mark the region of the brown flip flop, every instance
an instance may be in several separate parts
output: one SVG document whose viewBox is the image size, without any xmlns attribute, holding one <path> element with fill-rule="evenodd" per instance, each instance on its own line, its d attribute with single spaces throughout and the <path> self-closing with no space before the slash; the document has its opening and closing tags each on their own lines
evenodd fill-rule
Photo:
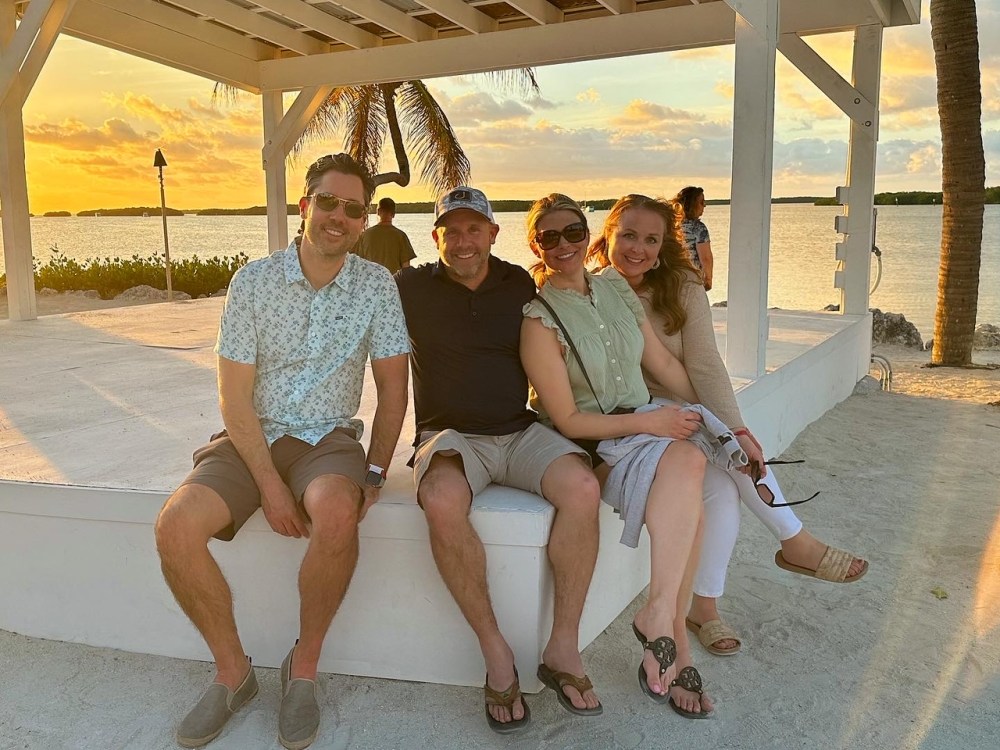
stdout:
<svg viewBox="0 0 1000 750">
<path fill-rule="evenodd" d="M 581 678 L 567 672 L 554 671 L 543 663 L 538 666 L 537 674 L 538 678 L 545 686 L 550 688 L 555 692 L 560 703 L 566 710 L 574 714 L 584 716 L 594 716 L 603 714 L 603 706 L 599 703 L 595 708 L 578 708 L 565 693 L 563 688 L 567 685 L 576 689 L 582 696 L 585 692 L 593 689 L 593 684 L 586 674 Z"/>
<path fill-rule="evenodd" d="M 488 673 L 484 684 L 485 698 L 485 712 L 489 727 L 496 733 L 505 734 L 516 732 L 526 727 L 530 720 L 530 710 L 520 691 L 518 674 L 515 666 L 515 677 L 510 687 L 503 691 L 496 691 L 488 686 Z M 524 711 L 523 718 L 506 722 L 497 721 L 488 710 L 491 705 L 504 707 L 510 711 L 513 717 L 513 704 L 520 698 Z"/>
</svg>

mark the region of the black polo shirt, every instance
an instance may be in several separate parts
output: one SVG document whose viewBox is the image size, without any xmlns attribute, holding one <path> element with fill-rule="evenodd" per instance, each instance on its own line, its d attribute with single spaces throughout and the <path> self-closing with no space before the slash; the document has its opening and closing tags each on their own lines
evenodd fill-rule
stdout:
<svg viewBox="0 0 1000 750">
<path fill-rule="evenodd" d="M 537 415 L 527 407 L 528 381 L 520 361 L 519 344 L 523 306 L 535 296 L 535 287 L 530 275 L 521 267 L 490 256 L 487 276 L 474 292 L 450 278 L 441 262 L 401 269 L 396 275 L 410 339 L 417 438 L 422 431 L 452 428 L 460 432 L 487 435 L 505 435 L 524 429 L 537 420 Z"/>
</svg>

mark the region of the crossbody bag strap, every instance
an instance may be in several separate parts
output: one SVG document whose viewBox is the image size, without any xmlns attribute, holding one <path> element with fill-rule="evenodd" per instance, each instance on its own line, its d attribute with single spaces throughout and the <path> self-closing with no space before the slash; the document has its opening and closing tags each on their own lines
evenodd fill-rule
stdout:
<svg viewBox="0 0 1000 750">
<path fill-rule="evenodd" d="M 603 407 L 590 379 L 581 357 L 567 329 L 551 305 L 543 298 L 537 294 L 535 299 L 541 303 L 548 311 L 562 332 L 565 339 L 578 364 L 602 414 L 607 414 Z"/>
</svg>

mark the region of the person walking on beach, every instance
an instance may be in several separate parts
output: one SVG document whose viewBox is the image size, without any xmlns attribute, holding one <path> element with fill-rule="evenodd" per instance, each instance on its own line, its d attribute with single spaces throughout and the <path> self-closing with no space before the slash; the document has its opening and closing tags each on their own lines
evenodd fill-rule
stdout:
<svg viewBox="0 0 1000 750">
<path fill-rule="evenodd" d="M 416 256 L 408 236 L 400 229 L 392 224 L 396 213 L 396 204 L 392 198 L 384 197 L 378 202 L 377 213 L 380 221 L 363 233 L 356 253 L 365 259 L 384 265 L 391 273 L 395 273 L 402 268 L 409 267 L 410 263 Z"/>
<path fill-rule="evenodd" d="M 700 187 L 688 186 L 677 193 L 674 200 L 683 212 L 682 228 L 685 245 L 692 264 L 698 271 L 706 291 L 711 290 L 714 270 L 714 263 L 709 230 L 701 219 L 705 208 L 704 190 Z"/>
<path fill-rule="evenodd" d="M 298 201 L 304 227 L 291 248 L 249 263 L 233 277 L 220 324 L 217 346 L 220 407 L 225 428 L 194 454 L 194 469 L 164 505 L 155 526 L 156 542 L 165 579 L 180 605 L 207 642 L 218 670 L 213 682 L 178 726 L 176 740 L 184 747 L 201 747 L 220 734 L 229 717 L 257 693 L 257 678 L 237 632 L 230 589 L 207 545 L 211 537 L 230 541 L 259 506 L 276 534 L 309 540 L 299 573 L 300 635 L 282 664 L 278 738 L 285 748 L 305 748 L 316 738 L 320 721 L 316 680 L 322 642 L 351 580 L 358 556 L 358 523 L 376 500 L 399 435 L 407 404 L 408 341 L 397 289 L 386 269 L 351 254 L 364 227 L 373 187 L 369 175 L 347 154 L 321 157 L 307 169 L 305 195 Z M 364 426 L 355 416 L 359 407 L 366 363 L 370 357 L 378 400 L 367 457 L 358 441 Z"/>
<path fill-rule="evenodd" d="M 526 270 L 490 255 L 499 229 L 486 196 L 479 190 L 461 186 L 441 196 L 436 203 L 433 236 L 440 256 L 438 262 L 402 270 L 396 275 L 410 336 L 416 428 L 414 474 L 418 501 L 426 514 L 434 559 L 447 587 L 479 640 L 486 666 L 485 709 L 489 727 L 500 733 L 514 732 L 528 724 L 531 711 L 521 695 L 513 652 L 499 630 L 487 588 L 486 563 L 483 545 L 468 518 L 475 496 L 492 482 L 540 494 L 557 509 L 547 550 L 554 575 L 554 623 L 537 672 L 542 682 L 555 690 L 562 707 L 575 714 L 596 715 L 603 709 L 584 670 L 578 647 L 579 622 L 596 561 L 598 542 L 599 487 L 583 450 L 537 421 L 537 415 L 527 408 L 528 383 L 519 355 L 522 306 L 534 298 L 535 286 Z"/>
</svg>

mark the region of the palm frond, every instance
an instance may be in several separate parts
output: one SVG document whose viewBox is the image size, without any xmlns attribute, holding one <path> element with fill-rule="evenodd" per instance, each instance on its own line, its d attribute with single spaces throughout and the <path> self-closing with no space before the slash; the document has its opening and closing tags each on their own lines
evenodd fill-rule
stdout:
<svg viewBox="0 0 1000 750">
<path fill-rule="evenodd" d="M 338 134 L 345 119 L 345 113 L 351 107 L 353 102 L 360 94 L 354 90 L 359 87 L 352 86 L 336 87 L 322 104 L 306 125 L 302 133 L 294 145 L 288 159 L 292 161 L 298 158 L 306 147 L 331 139 Z"/>
<path fill-rule="evenodd" d="M 529 67 L 525 68 L 491 71 L 480 74 L 489 84 L 499 91 L 512 94 L 522 99 L 531 96 L 539 96 L 541 91 L 533 69 Z"/>
<path fill-rule="evenodd" d="M 396 102 L 401 121 L 406 125 L 408 141 L 414 161 L 420 169 L 422 181 L 432 186 L 437 194 L 458 185 L 469 183 L 471 175 L 471 164 L 459 143 L 446 115 L 421 80 L 403 82 L 397 93 Z"/>
<path fill-rule="evenodd" d="M 223 105 L 233 105 L 237 103 L 244 92 L 233 86 L 217 81 L 214 85 L 211 100 L 211 106 L 216 107 Z"/>
<path fill-rule="evenodd" d="M 387 131 L 385 108 L 380 88 L 376 85 L 367 84 L 351 87 L 344 124 L 346 128 L 344 143 L 345 150 L 372 175 L 377 174 L 383 146 Z"/>
</svg>

